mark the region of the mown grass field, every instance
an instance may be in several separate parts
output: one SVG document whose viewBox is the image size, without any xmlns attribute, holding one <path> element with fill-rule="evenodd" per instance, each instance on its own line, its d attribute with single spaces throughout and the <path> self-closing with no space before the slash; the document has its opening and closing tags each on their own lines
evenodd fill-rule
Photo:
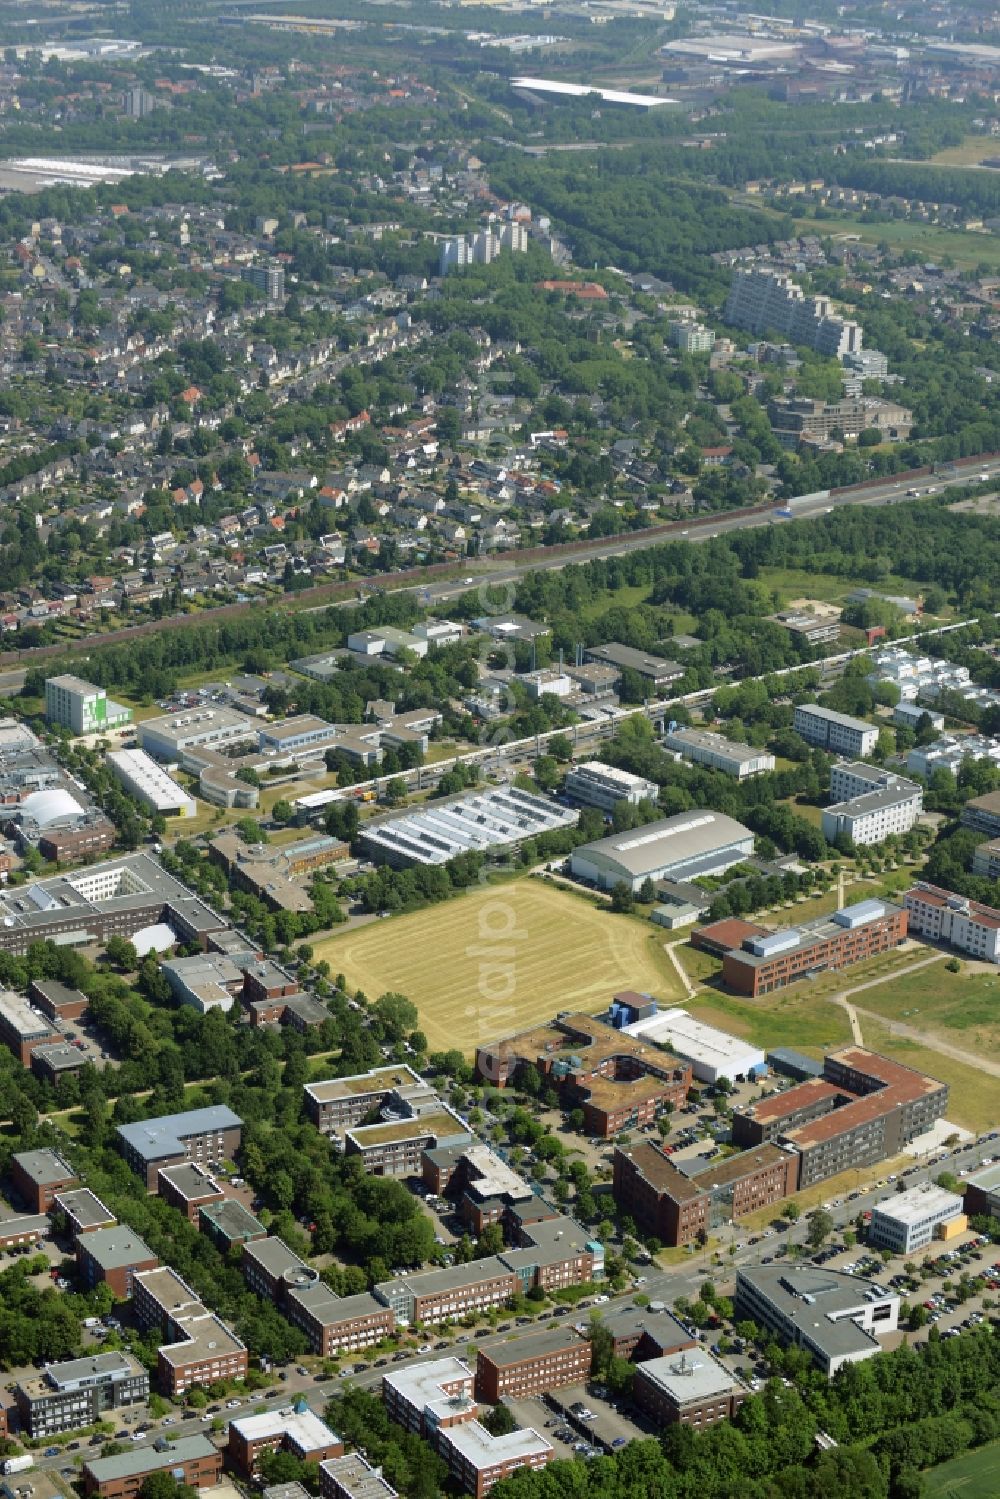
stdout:
<svg viewBox="0 0 1000 1499">
<path fill-rule="evenodd" d="M 902 221 L 881 223 L 866 223 L 858 219 L 838 216 L 821 219 L 806 218 L 795 220 L 796 232 L 818 234 L 836 239 L 839 235 L 853 235 L 868 243 L 877 244 L 883 241 L 896 251 L 912 250 L 926 260 L 939 261 L 945 256 L 950 256 L 958 268 L 974 268 L 981 263 L 995 270 L 1000 264 L 1000 238 L 992 234 L 945 228 L 919 222 Z"/>
<path fill-rule="evenodd" d="M 431 1050 L 458 1048 L 471 1055 L 480 1044 L 547 1021 L 561 1010 L 580 1009 L 592 1014 L 604 1008 L 615 992 L 630 987 L 676 1003 L 682 999 L 679 978 L 662 949 L 667 933 L 640 919 L 615 915 L 570 892 L 536 879 L 526 878 L 458 897 L 441 905 L 361 927 L 313 944 L 315 953 L 371 999 L 390 989 L 406 994 L 416 1006 Z"/>
<path fill-rule="evenodd" d="M 922 1493 L 925 1499 L 996 1499 L 1000 1492 L 1000 1443 L 992 1443 L 930 1470 L 923 1475 Z"/>
</svg>

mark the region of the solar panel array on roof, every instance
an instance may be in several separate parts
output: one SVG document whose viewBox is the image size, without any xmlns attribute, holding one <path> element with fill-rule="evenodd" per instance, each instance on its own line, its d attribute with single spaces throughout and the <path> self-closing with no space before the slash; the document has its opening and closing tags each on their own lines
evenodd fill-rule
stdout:
<svg viewBox="0 0 1000 1499">
<path fill-rule="evenodd" d="M 576 824 L 578 813 L 515 787 L 506 787 L 475 793 L 456 801 L 429 805 L 417 812 L 367 828 L 361 834 L 362 840 L 374 853 L 426 864 L 441 864 L 462 853 L 507 845 L 543 832 Z"/>
</svg>

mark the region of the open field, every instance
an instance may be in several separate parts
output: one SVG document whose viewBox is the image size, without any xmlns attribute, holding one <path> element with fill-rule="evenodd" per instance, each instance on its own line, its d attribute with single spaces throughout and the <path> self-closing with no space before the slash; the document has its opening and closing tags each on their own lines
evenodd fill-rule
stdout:
<svg viewBox="0 0 1000 1499">
<path fill-rule="evenodd" d="M 929 165 L 978 166 L 984 159 L 1000 156 L 1000 144 L 995 137 L 978 135 L 967 136 L 960 146 L 944 148 L 929 158 Z"/>
<path fill-rule="evenodd" d="M 760 568 L 757 583 L 763 589 L 777 593 L 783 608 L 796 599 L 807 598 L 826 603 L 845 604 L 849 594 L 858 587 L 858 579 L 836 574 L 813 573 L 803 569 L 764 566 Z M 884 582 L 880 580 L 879 589 L 890 593 L 911 596 L 921 592 L 921 585 L 915 580 L 892 574 Z"/>
<path fill-rule="evenodd" d="M 627 988 L 651 992 L 674 1003 L 682 999 L 679 979 L 663 950 L 665 933 L 648 922 L 616 915 L 541 880 L 524 878 L 498 887 L 483 889 L 430 908 L 377 923 L 314 943 L 315 954 L 371 998 L 391 989 L 405 993 L 416 1004 L 431 1051 L 458 1047 L 470 1055 L 478 1045 L 540 1023 L 564 1009 L 602 1010 L 615 992 Z"/>
<path fill-rule="evenodd" d="M 863 1017 L 862 1028 L 866 1046 L 872 1050 L 889 1055 L 905 1065 L 918 1069 L 949 1084 L 950 1094 L 947 1115 L 948 1119 L 978 1134 L 996 1128 L 1000 1113 L 1000 1079 L 988 1075 L 973 1067 L 944 1055 L 932 1047 L 899 1036 Z M 877 995 L 878 989 L 869 992 Z"/>
<path fill-rule="evenodd" d="M 962 1455 L 923 1474 L 923 1499 L 995 1499 L 1000 1489 L 1000 1443 L 993 1443 Z"/>
<path fill-rule="evenodd" d="M 804 992 L 797 990 L 769 996 L 765 1002 L 718 994 L 698 995 L 687 1007 L 694 1018 L 743 1037 L 764 1050 L 783 1045 L 806 1053 L 818 1059 L 827 1051 L 850 1042 L 851 1034 L 846 1012 L 840 1006 L 817 1004 L 811 990 Z"/>
<path fill-rule="evenodd" d="M 940 1032 L 943 1038 L 965 1050 L 1000 1061 L 1000 972 L 970 971 L 966 963 L 959 974 L 948 972 L 942 961 L 895 982 L 888 982 L 858 996 L 859 1005 L 885 1018 L 888 1022 L 901 1021 L 921 1032 Z"/>
<path fill-rule="evenodd" d="M 912 250 L 924 259 L 938 261 L 949 255 L 958 268 L 974 268 L 981 263 L 995 270 L 1000 266 L 1000 238 L 990 234 L 948 229 L 918 222 L 903 221 L 880 223 L 866 223 L 858 219 L 838 216 L 818 220 L 813 218 L 795 219 L 797 233 L 815 233 L 835 239 L 839 236 L 853 235 L 868 243 L 877 244 L 883 241 L 896 251 Z"/>
</svg>

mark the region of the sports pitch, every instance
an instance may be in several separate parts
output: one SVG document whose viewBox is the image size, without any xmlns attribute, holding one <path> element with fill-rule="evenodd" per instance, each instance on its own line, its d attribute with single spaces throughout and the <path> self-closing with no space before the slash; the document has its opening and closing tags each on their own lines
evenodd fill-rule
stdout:
<svg viewBox="0 0 1000 1499">
<path fill-rule="evenodd" d="M 459 1048 L 471 1056 L 479 1045 L 546 1021 L 562 1009 L 581 1009 L 592 1013 L 604 1008 L 615 992 L 630 988 L 678 1003 L 682 997 L 678 978 L 662 948 L 670 934 L 640 919 L 616 915 L 552 884 L 528 877 L 511 883 L 483 889 L 427 909 L 373 923 L 313 944 L 316 957 L 327 959 L 334 973 L 343 972 L 351 988 L 360 988 L 371 999 L 388 990 L 401 991 L 415 1003 L 431 1051 Z"/>
</svg>

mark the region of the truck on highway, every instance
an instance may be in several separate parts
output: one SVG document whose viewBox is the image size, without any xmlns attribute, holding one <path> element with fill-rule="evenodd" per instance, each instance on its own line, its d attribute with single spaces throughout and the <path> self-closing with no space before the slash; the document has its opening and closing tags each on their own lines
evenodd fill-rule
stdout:
<svg viewBox="0 0 1000 1499">
<path fill-rule="evenodd" d="M 793 510 L 789 507 L 779 507 L 775 509 L 774 514 L 777 519 L 791 519 L 793 515 Z"/>
<path fill-rule="evenodd" d="M 4 1475 L 8 1475 L 23 1472 L 32 1468 L 34 1464 L 34 1455 L 26 1453 L 15 1457 L 7 1458 L 2 1465 L 2 1471 Z"/>
</svg>

